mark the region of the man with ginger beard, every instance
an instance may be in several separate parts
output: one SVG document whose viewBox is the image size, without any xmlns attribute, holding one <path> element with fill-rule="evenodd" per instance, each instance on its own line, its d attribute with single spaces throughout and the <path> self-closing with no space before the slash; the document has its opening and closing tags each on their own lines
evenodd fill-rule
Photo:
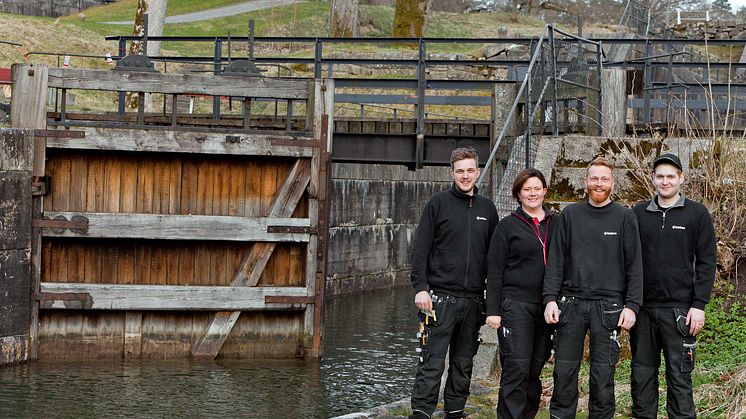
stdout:
<svg viewBox="0 0 746 419">
<path fill-rule="evenodd" d="M 589 200 L 569 205 L 561 214 L 549 253 L 544 282 L 545 321 L 555 327 L 553 338 L 555 354 L 554 389 L 549 409 L 552 418 L 575 418 L 578 400 L 578 375 L 583 353 L 585 335 L 590 331 L 589 418 L 613 418 L 615 410 L 614 374 L 621 347 L 619 337 L 622 328 L 628 330 L 633 326 L 642 301 L 643 284 L 641 247 L 636 217 L 631 210 L 610 200 L 614 184 L 612 163 L 603 158 L 595 158 L 588 167 L 585 182 Z"/>
</svg>

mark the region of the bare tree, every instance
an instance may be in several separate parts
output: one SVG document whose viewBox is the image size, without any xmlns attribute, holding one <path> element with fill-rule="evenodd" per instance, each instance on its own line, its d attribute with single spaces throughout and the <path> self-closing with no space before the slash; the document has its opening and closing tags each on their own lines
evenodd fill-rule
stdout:
<svg viewBox="0 0 746 419">
<path fill-rule="evenodd" d="M 395 37 L 421 37 L 425 36 L 427 19 L 431 6 L 432 0 L 396 0 L 395 12 L 392 35 Z"/>
<path fill-rule="evenodd" d="M 138 0 L 133 35 L 138 36 L 144 35 L 144 15 L 148 14 L 148 36 L 162 36 L 165 22 L 167 0 Z M 142 54 L 144 50 L 143 42 L 136 41 L 131 43 L 128 54 Z M 160 42 L 148 42 L 147 51 L 148 55 L 160 55 Z M 127 106 L 135 109 L 138 105 L 138 96 L 129 94 L 127 97 Z M 153 105 L 151 95 L 146 95 L 145 107 L 146 111 L 152 111 Z"/>
<path fill-rule="evenodd" d="M 330 35 L 334 37 L 355 37 L 359 35 L 359 23 L 358 0 L 330 0 Z"/>
</svg>

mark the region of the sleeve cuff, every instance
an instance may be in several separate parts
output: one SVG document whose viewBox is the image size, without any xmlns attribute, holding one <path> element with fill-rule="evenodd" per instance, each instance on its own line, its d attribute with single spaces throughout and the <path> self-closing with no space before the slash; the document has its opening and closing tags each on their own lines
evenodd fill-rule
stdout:
<svg viewBox="0 0 746 419">
<path fill-rule="evenodd" d="M 633 302 L 629 302 L 629 301 L 624 304 L 625 309 L 626 308 L 628 308 L 632 310 L 636 314 L 639 312 L 640 306 L 637 304 Z"/>
<path fill-rule="evenodd" d="M 556 301 L 556 296 L 552 295 L 548 296 L 545 296 L 543 302 L 544 305 L 548 304 L 547 303 Z"/>
<path fill-rule="evenodd" d="M 697 300 L 693 301 L 693 302 L 691 307 L 694 308 L 704 311 L 707 303 L 702 301 Z"/>
</svg>

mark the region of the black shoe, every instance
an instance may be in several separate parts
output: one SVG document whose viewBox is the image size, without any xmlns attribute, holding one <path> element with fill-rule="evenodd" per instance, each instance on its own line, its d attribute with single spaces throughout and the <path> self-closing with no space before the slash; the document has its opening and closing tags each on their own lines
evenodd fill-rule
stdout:
<svg viewBox="0 0 746 419">
<path fill-rule="evenodd" d="M 416 410 L 412 412 L 412 414 L 407 418 L 410 419 L 430 419 L 430 416 L 423 412 L 418 410 Z"/>
<path fill-rule="evenodd" d="M 448 419 L 464 419 L 465 417 L 464 412 L 463 410 L 460 410 L 456 411 L 446 412 L 445 418 Z"/>
</svg>

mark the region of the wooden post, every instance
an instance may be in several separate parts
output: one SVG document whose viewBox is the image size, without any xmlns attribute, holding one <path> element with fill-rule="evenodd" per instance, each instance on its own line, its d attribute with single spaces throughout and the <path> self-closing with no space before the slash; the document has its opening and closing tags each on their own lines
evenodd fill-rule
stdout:
<svg viewBox="0 0 746 419">
<path fill-rule="evenodd" d="M 48 67 L 44 65 L 24 64 L 13 64 L 11 71 L 13 84 L 11 110 L 11 127 L 18 128 L 46 129 L 48 77 Z M 41 228 L 33 228 L 31 234 L 30 255 L 31 253 L 30 292 L 39 293 L 41 270 Z M 46 142 L 46 137 L 32 135 L 33 140 L 32 165 L 32 176 L 44 176 L 45 172 Z M 29 335 L 30 345 L 28 359 L 37 359 L 37 341 L 39 322 L 39 301 L 31 301 L 29 317 L 30 321 Z M 29 198 L 32 202 L 32 218 L 41 218 L 43 203 L 43 195 L 32 198 L 29 194 Z"/>
<path fill-rule="evenodd" d="M 0 199 L 3 203 L 3 210 L 0 214 L 0 274 L 0 338 L 0 365 L 29 360 L 29 336 L 30 332 L 29 315 L 31 307 L 30 293 L 31 281 L 31 263 L 30 256 L 32 231 L 31 226 L 32 203 L 31 188 L 31 174 L 33 167 L 33 131 L 27 130 L 4 129 L 0 131 Z"/>
<path fill-rule="evenodd" d="M 625 77 L 626 73 L 624 69 L 603 69 L 602 74 L 601 87 L 603 102 L 601 105 L 602 113 L 602 121 L 603 135 L 609 137 L 620 137 L 625 135 L 626 131 L 626 82 Z"/>
</svg>

